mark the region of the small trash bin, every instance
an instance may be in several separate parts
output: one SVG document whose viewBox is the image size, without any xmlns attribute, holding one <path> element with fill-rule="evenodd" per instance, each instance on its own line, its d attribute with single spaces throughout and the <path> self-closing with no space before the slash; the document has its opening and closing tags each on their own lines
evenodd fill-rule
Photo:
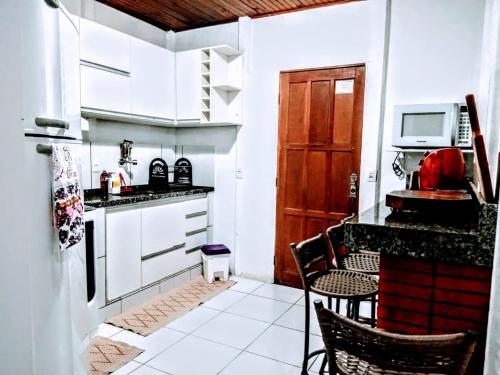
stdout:
<svg viewBox="0 0 500 375">
<path fill-rule="evenodd" d="M 201 247 L 202 252 L 203 266 L 203 271 L 204 277 L 207 282 L 211 283 L 217 278 L 227 281 L 229 277 L 229 269 L 230 251 L 225 245 L 221 244 L 208 244 Z"/>
</svg>

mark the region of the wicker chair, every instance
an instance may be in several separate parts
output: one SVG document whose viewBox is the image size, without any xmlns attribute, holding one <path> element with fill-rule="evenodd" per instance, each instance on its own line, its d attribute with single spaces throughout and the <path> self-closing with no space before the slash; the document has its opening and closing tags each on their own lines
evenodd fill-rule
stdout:
<svg viewBox="0 0 500 375">
<path fill-rule="evenodd" d="M 472 332 L 441 335 L 405 335 L 390 333 L 371 328 L 337 314 L 330 310 L 324 308 L 321 300 L 317 299 L 314 303 L 325 345 L 329 366 L 329 374 L 356 375 L 423 374 L 464 375 L 476 344 L 476 334 Z"/>
<path fill-rule="evenodd" d="M 371 251 L 355 253 L 349 252 L 344 243 L 345 225 L 345 221 L 349 219 L 349 217 L 339 224 L 329 227 L 326 231 L 335 257 L 334 261 L 339 269 L 343 269 L 375 275 L 378 275 L 379 271 L 380 258 L 379 254 Z"/>
<path fill-rule="evenodd" d="M 356 253 L 373 255 L 379 256 L 380 255 L 380 251 L 376 250 L 366 249 L 361 249 Z M 348 221 L 356 217 L 356 213 L 355 215 L 354 213 L 349 216 L 342 219 L 341 223 L 344 224 Z"/>
<path fill-rule="evenodd" d="M 334 254 L 334 261 L 336 266 L 340 269 L 358 272 L 373 275 L 379 275 L 380 254 L 369 251 L 361 253 L 355 253 L 349 252 L 345 245 L 344 239 L 345 231 L 345 222 L 353 217 L 354 215 L 345 219 L 339 224 L 329 227 L 326 231 L 328 237 Z M 363 322 L 367 322 L 374 328 L 376 324 L 376 320 L 374 317 L 376 313 L 376 295 L 371 298 L 371 312 L 372 318 L 368 319 L 363 316 L 359 319 Z M 352 307 L 359 312 L 359 301 L 356 301 L 356 306 Z M 353 303 L 354 301 L 349 302 Z"/>
<path fill-rule="evenodd" d="M 292 253 L 298 268 L 303 285 L 305 296 L 305 326 L 304 355 L 302 369 L 302 375 L 307 374 L 308 362 L 310 358 L 324 352 L 324 350 L 316 351 L 309 354 L 310 310 L 310 300 L 309 291 L 328 297 L 328 307 L 331 308 L 332 298 L 337 298 L 337 313 L 339 310 L 339 300 L 344 299 L 351 301 L 359 301 L 374 297 L 378 292 L 378 281 L 372 276 L 345 270 L 332 269 L 329 254 L 329 250 L 327 240 L 323 233 L 321 233 L 314 237 L 297 244 L 291 243 Z M 347 314 L 354 319 L 359 319 L 359 310 L 353 309 Z M 319 373 L 323 373 L 326 362 L 325 360 Z M 360 305 L 352 303 L 353 306 Z M 375 319 L 375 315 L 371 318 Z"/>
</svg>

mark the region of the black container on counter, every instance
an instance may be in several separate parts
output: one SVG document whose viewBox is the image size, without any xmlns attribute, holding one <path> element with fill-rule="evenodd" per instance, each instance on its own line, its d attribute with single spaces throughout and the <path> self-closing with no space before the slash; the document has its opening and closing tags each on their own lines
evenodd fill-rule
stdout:
<svg viewBox="0 0 500 375">
<path fill-rule="evenodd" d="M 180 158 L 175 162 L 174 169 L 174 183 L 179 184 L 192 185 L 192 167 L 191 163 L 188 159 L 184 158 Z"/>
</svg>

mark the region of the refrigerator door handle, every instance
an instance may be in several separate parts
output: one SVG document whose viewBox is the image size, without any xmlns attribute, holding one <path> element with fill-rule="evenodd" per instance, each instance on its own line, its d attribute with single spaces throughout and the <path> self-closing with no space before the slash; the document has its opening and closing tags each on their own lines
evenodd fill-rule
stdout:
<svg viewBox="0 0 500 375">
<path fill-rule="evenodd" d="M 36 149 L 37 152 L 41 154 L 51 155 L 52 153 L 52 149 L 51 145 L 43 144 L 37 144 Z"/>
<path fill-rule="evenodd" d="M 69 129 L 69 122 L 63 120 L 47 118 L 40 117 L 36 117 L 38 118 L 35 118 L 35 124 L 40 127 L 45 127 L 64 129 Z"/>
</svg>

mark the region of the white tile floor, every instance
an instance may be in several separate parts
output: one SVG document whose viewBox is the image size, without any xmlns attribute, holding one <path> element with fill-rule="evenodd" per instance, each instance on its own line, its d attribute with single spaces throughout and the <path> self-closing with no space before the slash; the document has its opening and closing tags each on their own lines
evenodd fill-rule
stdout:
<svg viewBox="0 0 500 375">
<path fill-rule="evenodd" d="M 303 352 L 304 310 L 302 290 L 264 283 L 253 280 L 234 277 L 238 283 L 230 289 L 222 293 L 152 334 L 146 337 L 105 324 L 101 324 L 98 334 L 142 348 L 146 351 L 113 374 L 152 375 L 213 375 L 217 374 L 228 375 L 299 375 Z M 312 316 L 310 347 L 311 351 L 321 348 L 322 342 L 315 314 L 312 309 Z M 310 363 L 310 374 L 319 371 L 320 360 Z"/>
</svg>

